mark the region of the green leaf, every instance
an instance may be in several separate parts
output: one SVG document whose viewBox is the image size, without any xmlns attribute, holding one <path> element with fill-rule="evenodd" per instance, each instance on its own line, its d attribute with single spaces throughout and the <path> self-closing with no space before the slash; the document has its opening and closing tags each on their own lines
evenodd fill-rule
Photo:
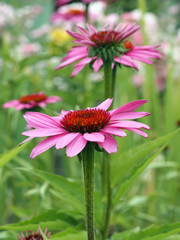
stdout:
<svg viewBox="0 0 180 240">
<path fill-rule="evenodd" d="M 50 173 L 40 170 L 34 170 L 32 173 L 34 174 L 45 181 L 47 181 L 57 190 L 61 192 L 62 196 L 62 198 L 64 198 L 76 209 L 81 213 L 84 214 L 84 193 L 83 186 L 82 186 L 78 183 L 67 179 L 59 175 L 54 174 Z M 20 169 L 26 171 L 28 171 L 25 169 Z"/>
<path fill-rule="evenodd" d="M 55 230 L 64 229 L 70 226 L 76 226 L 80 223 L 77 221 L 72 217 L 61 211 L 51 210 L 49 210 L 37 216 L 32 218 L 33 219 L 29 220 L 22 221 L 18 223 L 10 224 L 2 226 L 0 226 L 0 229 L 10 230 L 25 231 L 29 230 L 32 231 L 37 231 L 38 226 L 39 226 L 43 229 L 45 229 L 47 226 L 51 231 Z"/>
<path fill-rule="evenodd" d="M 43 238 L 43 240 L 49 240 L 49 238 L 47 238 L 47 237 L 44 233 L 41 228 L 39 229 L 41 234 Z"/>
<path fill-rule="evenodd" d="M 13 231 L 1 231 L 0 234 L 0 240 L 17 240 L 17 234 Z"/>
<path fill-rule="evenodd" d="M 148 159 L 144 161 L 140 164 L 138 166 L 134 167 L 130 173 L 126 178 L 122 180 L 122 182 L 119 187 L 118 190 L 115 195 L 113 199 L 113 204 L 115 204 L 124 193 L 132 186 L 135 181 L 146 168 L 159 153 L 163 150 L 166 145 L 162 145 L 164 146 L 159 149 L 159 150 Z"/>
<path fill-rule="evenodd" d="M 135 181 L 145 169 L 159 153 L 163 150 L 166 145 L 168 140 L 178 132 L 179 131 L 176 131 L 162 138 L 155 140 L 157 144 L 155 144 L 156 147 L 161 145 L 164 144 L 160 149 L 153 154 L 150 158 L 146 158 L 146 155 L 142 157 L 144 157 L 143 161 L 142 161 L 137 165 L 133 166 L 133 168 L 127 169 L 126 176 L 121 180 L 119 185 L 118 186 L 116 193 L 113 199 L 113 204 L 115 204 L 124 193 L 132 186 Z M 137 160 L 132 162 L 131 163 L 131 164 L 141 160 L 141 158 L 138 159 L 136 156 L 133 160 Z M 146 151 L 146 149 L 144 149 L 144 153 L 148 154 L 149 152 Z M 132 159 L 133 157 L 137 152 L 133 154 L 132 155 Z M 116 188 L 117 187 L 114 187 L 114 191 Z M 140 153 L 137 155 L 141 155 Z M 151 149 L 150 147 L 148 150 Z M 124 165 L 126 165 L 125 163 Z M 131 166 L 130 164 L 129 166 Z"/>
<path fill-rule="evenodd" d="M 180 222 L 179 222 L 172 224 L 168 224 L 156 227 L 154 226 L 149 227 L 143 230 L 136 232 L 129 231 L 129 235 L 127 231 L 126 233 L 126 237 L 124 233 L 122 233 L 114 234 L 111 240 L 165 240 L 164 238 L 175 234 L 179 232 L 180 230 Z"/>
<path fill-rule="evenodd" d="M 120 182 L 122 181 L 122 179 L 127 172 L 139 161 L 145 158 L 147 158 L 150 153 L 157 148 L 161 146 L 166 142 L 172 138 L 173 136 L 179 132 L 179 130 L 177 130 L 175 131 L 162 137 L 160 137 L 152 141 L 148 141 L 147 143 L 140 145 L 131 149 L 127 152 L 125 152 L 118 157 L 118 160 L 117 157 L 112 158 L 112 163 L 111 161 L 112 167 L 111 166 L 112 185 L 114 186 Z"/>
<path fill-rule="evenodd" d="M 21 146 L 18 146 L 10 150 L 9 150 L 0 156 L 0 167 L 4 166 L 4 165 L 10 161 L 19 153 L 26 147 L 29 142 L 26 143 Z"/>
<path fill-rule="evenodd" d="M 51 237 L 50 239 L 55 240 L 61 240 L 59 239 L 64 240 L 86 240 L 87 238 L 87 233 L 85 231 L 81 231 L 81 232 L 74 233 L 70 233 L 63 236 L 60 234 L 62 233 L 58 234 L 57 234 Z"/>
<path fill-rule="evenodd" d="M 84 215 L 85 211 L 84 204 L 84 190 L 83 186 L 79 183 L 67 179 L 59 175 L 54 174 L 39 170 L 34 170 L 32 173 L 39 177 L 45 181 L 47 181 L 57 190 L 61 192 L 62 198 L 63 199 L 67 202 L 68 202 L 77 210 L 82 214 Z M 101 198 L 100 194 L 96 191 L 94 194 L 94 211 L 96 224 L 101 225 L 102 223 L 102 210 L 103 210 Z M 25 169 L 20 169 L 23 170 L 28 171 Z"/>
<path fill-rule="evenodd" d="M 28 57 L 24 59 L 19 63 L 20 69 L 22 69 L 27 66 L 35 64 L 38 62 L 42 61 L 40 60 L 45 60 L 50 59 L 50 58 L 55 56 L 56 55 L 44 54 L 39 54 L 41 55 L 36 55 Z"/>
</svg>

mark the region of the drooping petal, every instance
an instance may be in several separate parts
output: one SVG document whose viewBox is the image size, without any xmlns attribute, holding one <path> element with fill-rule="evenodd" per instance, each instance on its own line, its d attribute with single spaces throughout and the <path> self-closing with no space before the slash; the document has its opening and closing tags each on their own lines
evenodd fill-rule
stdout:
<svg viewBox="0 0 180 240">
<path fill-rule="evenodd" d="M 133 101 L 120 107 L 120 108 L 109 111 L 110 115 L 113 116 L 119 113 L 126 112 L 134 111 L 135 110 L 141 106 L 142 105 L 148 102 L 147 101 L 146 99 L 145 99 L 141 99 L 143 100 L 139 100 Z"/>
<path fill-rule="evenodd" d="M 34 107 L 36 105 L 32 103 L 21 103 L 16 106 L 16 110 L 29 109 Z"/>
<path fill-rule="evenodd" d="M 24 140 L 24 141 L 19 144 L 19 146 L 20 146 L 24 143 L 34 138 L 35 137 L 30 137 Z"/>
<path fill-rule="evenodd" d="M 139 61 L 142 62 L 152 65 L 153 63 L 153 61 L 148 59 L 147 56 L 145 57 L 139 54 L 135 54 L 131 55 L 131 58 Z"/>
<path fill-rule="evenodd" d="M 90 62 L 91 62 L 92 58 L 86 58 L 82 60 L 78 63 L 79 64 L 74 65 L 74 69 L 75 68 L 71 76 L 71 79 L 73 77 L 83 69 L 86 65 L 87 64 Z"/>
<path fill-rule="evenodd" d="M 114 127 L 125 128 L 140 128 L 149 129 L 151 128 L 147 125 L 139 122 L 133 121 L 121 121 L 117 122 L 114 123 L 113 121 L 112 125 L 110 122 L 109 125 L 110 127 Z"/>
<path fill-rule="evenodd" d="M 98 72 L 100 68 L 103 64 L 103 62 L 101 58 L 97 59 L 96 59 L 93 64 L 93 68 L 95 72 Z"/>
<path fill-rule="evenodd" d="M 43 108 L 45 108 L 47 104 L 44 102 L 39 102 L 38 104 L 34 104 L 38 106 L 39 106 Z"/>
<path fill-rule="evenodd" d="M 71 142 L 79 135 L 80 135 L 80 133 L 76 133 L 72 132 L 73 133 L 66 133 L 65 135 L 63 134 L 61 138 L 60 137 L 56 144 L 56 149 L 61 149 L 65 147 L 66 146 Z"/>
<path fill-rule="evenodd" d="M 64 129 L 62 128 L 56 129 L 58 128 L 49 128 L 51 129 L 45 128 L 39 128 L 37 129 L 29 130 L 22 133 L 22 135 L 26 136 L 37 137 L 46 137 L 56 135 L 67 133 L 68 132 Z"/>
<path fill-rule="evenodd" d="M 47 103 L 57 103 L 55 102 L 60 101 L 63 99 L 57 96 L 50 96 L 44 101 Z"/>
<path fill-rule="evenodd" d="M 105 126 L 107 127 L 105 127 L 99 131 L 102 132 L 110 134 L 121 137 L 125 137 L 127 135 L 123 130 L 119 129 L 120 128 Z"/>
<path fill-rule="evenodd" d="M 132 51 L 130 51 L 125 54 L 131 57 L 137 57 L 135 56 L 143 57 L 148 59 L 149 58 L 155 59 L 159 59 L 161 54 L 156 49 L 154 52 L 154 49 L 146 50 L 141 50 L 139 49 L 138 51 L 136 47 L 132 47 L 134 48 L 130 50 Z"/>
<path fill-rule="evenodd" d="M 137 65 L 132 58 L 124 54 L 124 55 L 121 56 L 121 58 L 117 57 L 114 58 L 115 61 L 121 64 L 126 65 L 126 66 L 136 68 L 134 69 L 138 70 L 138 66 Z"/>
<path fill-rule="evenodd" d="M 88 141 L 95 142 L 103 142 L 105 138 L 103 134 L 99 132 L 94 132 L 92 133 L 86 133 L 82 136 Z"/>
<path fill-rule="evenodd" d="M 59 128 L 60 125 L 52 118 L 49 116 L 48 115 L 37 112 L 26 112 L 26 114 L 24 116 L 25 119 L 30 126 L 34 128 Z"/>
<path fill-rule="evenodd" d="M 132 128 L 128 129 L 128 130 L 136 133 L 146 138 L 148 137 L 147 132 L 146 134 L 143 130 L 139 129 L 135 129 Z"/>
<path fill-rule="evenodd" d="M 86 46 L 75 46 L 69 51 L 68 51 L 67 55 L 60 61 L 62 62 L 68 60 L 68 59 L 76 56 L 80 53 L 79 52 L 82 54 L 88 54 L 88 50 Z"/>
<path fill-rule="evenodd" d="M 96 108 L 99 109 L 107 110 L 110 106 L 113 100 L 114 99 L 107 98 L 109 99 L 107 99 L 97 106 Z"/>
<path fill-rule="evenodd" d="M 128 119 L 135 119 L 140 118 L 146 116 L 147 116 L 151 113 L 145 112 L 121 112 L 123 113 L 116 114 L 111 117 L 111 120 L 115 120 Z"/>
<path fill-rule="evenodd" d="M 58 140 L 59 136 L 52 136 L 50 137 L 49 137 L 41 142 L 34 148 L 33 149 L 30 155 L 30 158 L 34 158 L 44 152 L 50 148 L 55 145 Z"/>
<path fill-rule="evenodd" d="M 19 104 L 20 104 L 19 100 L 14 100 L 7 102 L 4 104 L 3 103 L 3 108 L 8 108 L 15 107 Z"/>
<path fill-rule="evenodd" d="M 84 58 L 87 57 L 87 53 L 83 53 L 83 54 L 80 53 L 76 55 L 77 56 L 72 57 L 65 61 L 56 68 L 56 70 L 60 69 L 72 63 Z"/>
<path fill-rule="evenodd" d="M 66 149 L 66 153 L 68 157 L 72 157 L 78 154 L 83 150 L 87 143 L 87 141 L 81 134 L 79 135 L 71 142 L 67 145 Z"/>
<path fill-rule="evenodd" d="M 113 153 L 117 152 L 117 144 L 115 139 L 110 135 L 106 134 L 105 137 L 105 138 L 104 142 L 98 142 L 99 145 L 109 153 Z"/>
</svg>

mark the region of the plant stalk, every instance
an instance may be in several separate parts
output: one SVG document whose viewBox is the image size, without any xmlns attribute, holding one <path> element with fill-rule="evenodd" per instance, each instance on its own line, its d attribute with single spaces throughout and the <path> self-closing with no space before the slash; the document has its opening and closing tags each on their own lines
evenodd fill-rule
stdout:
<svg viewBox="0 0 180 240">
<path fill-rule="evenodd" d="M 105 99 L 114 97 L 111 95 L 113 95 L 112 92 L 112 65 L 111 61 L 108 60 L 103 62 L 104 68 L 104 95 Z"/>
<path fill-rule="evenodd" d="M 104 151 L 104 157 L 106 164 L 105 163 L 106 169 L 105 168 L 106 178 L 107 194 L 107 203 L 105 217 L 104 221 L 104 225 L 102 237 L 102 240 L 106 240 L 108 236 L 110 220 L 110 216 L 112 207 L 112 195 L 111 184 L 111 180 L 110 169 L 111 171 L 110 164 L 111 164 L 109 155 L 108 153 Z"/>
<path fill-rule="evenodd" d="M 93 198 L 94 180 L 94 150 L 92 146 L 88 143 L 84 150 L 82 152 L 83 169 L 84 173 L 84 180 L 85 194 L 85 198 L 86 216 L 86 223 L 88 240 L 94 240 L 94 225 L 93 206 Z"/>
<path fill-rule="evenodd" d="M 116 80 L 117 66 L 115 63 L 113 70 L 112 71 L 112 95 L 113 99 L 115 95 L 115 90 Z"/>
<path fill-rule="evenodd" d="M 102 240 L 106 240 L 106 239 L 108 235 L 110 219 L 111 209 L 112 202 L 111 189 L 111 179 L 110 172 L 111 174 L 110 162 L 110 158 L 107 152 L 104 152 L 103 156 L 103 160 L 102 165 L 103 163 L 102 169 L 106 170 L 102 172 L 102 177 L 101 175 L 102 183 L 102 189 L 104 189 L 104 185 L 105 183 L 106 191 L 106 206 L 104 223 L 102 235 Z M 113 96 L 114 89 L 116 70 L 113 74 L 112 69 L 112 62 L 110 61 L 105 61 L 103 62 L 104 66 L 104 95 L 105 99 L 114 97 Z M 112 109 L 112 104 L 111 107 L 110 109 Z"/>
<path fill-rule="evenodd" d="M 89 19 L 89 3 L 85 4 L 85 23 L 88 23 Z"/>
</svg>

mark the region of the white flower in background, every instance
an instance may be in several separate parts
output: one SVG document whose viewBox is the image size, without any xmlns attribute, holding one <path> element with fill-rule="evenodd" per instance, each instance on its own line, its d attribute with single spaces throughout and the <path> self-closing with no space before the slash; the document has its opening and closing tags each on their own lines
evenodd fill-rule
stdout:
<svg viewBox="0 0 180 240">
<path fill-rule="evenodd" d="M 51 26 L 49 24 L 45 24 L 40 27 L 36 29 L 35 29 L 30 33 L 32 38 L 37 38 L 42 37 L 42 36 L 47 34 L 51 30 Z"/>
<path fill-rule="evenodd" d="M 14 20 L 15 16 L 15 12 L 12 6 L 5 3 L 0 3 L 0 28 L 4 27 L 8 24 L 12 23 Z"/>
<path fill-rule="evenodd" d="M 1 4 L 0 2 L 0 25 L 1 35 L 2 33 L 2 29 L 4 29 L 8 26 L 13 26 L 18 24 L 21 28 L 22 25 L 22 28 L 27 27 L 31 27 L 33 23 L 33 19 L 37 16 L 36 15 L 40 13 L 42 9 L 41 6 L 37 5 L 33 6 L 26 6 L 22 8 L 16 8 L 18 9 L 12 8 L 14 7 L 10 5 L 2 2 Z"/>
<path fill-rule="evenodd" d="M 88 79 L 93 82 L 99 82 L 103 80 L 104 74 L 103 72 L 96 72 L 98 73 L 93 72 L 89 74 Z"/>
</svg>

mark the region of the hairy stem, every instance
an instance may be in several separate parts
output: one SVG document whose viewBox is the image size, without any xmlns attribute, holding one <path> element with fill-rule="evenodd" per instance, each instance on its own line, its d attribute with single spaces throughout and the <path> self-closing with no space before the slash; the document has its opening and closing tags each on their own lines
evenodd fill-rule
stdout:
<svg viewBox="0 0 180 240">
<path fill-rule="evenodd" d="M 110 160 L 108 156 L 107 152 L 104 152 L 103 157 L 103 163 L 102 169 L 106 170 L 102 172 L 102 177 L 101 175 L 102 183 L 102 189 L 104 189 L 104 185 L 105 183 L 106 191 L 106 206 L 104 223 L 102 235 L 102 239 L 105 240 L 107 239 L 108 233 L 110 220 L 112 196 L 111 195 L 111 178 L 110 174 L 111 170 L 110 165 Z M 113 96 L 113 91 L 115 80 L 115 73 L 112 72 L 112 62 L 110 61 L 105 61 L 103 62 L 104 66 L 104 95 L 105 99 L 114 97 Z M 112 82 L 112 78 L 113 76 L 114 80 Z M 112 109 L 112 104 L 111 107 Z"/>
<path fill-rule="evenodd" d="M 91 144 L 87 144 L 87 145 L 83 151 L 82 154 L 83 166 L 84 174 L 84 178 L 85 196 L 86 216 L 86 223 L 88 240 L 94 240 L 94 225 L 93 206 L 93 198 L 94 180 L 94 150 Z"/>
<path fill-rule="evenodd" d="M 115 91 L 116 77 L 117 67 L 115 63 L 113 70 L 112 71 L 112 95 L 113 99 L 115 95 Z"/>
<path fill-rule="evenodd" d="M 110 98 L 112 98 L 112 65 L 111 61 L 105 61 L 103 62 L 104 68 L 104 95 L 105 99 Z"/>
<path fill-rule="evenodd" d="M 88 23 L 89 19 L 89 3 L 87 3 L 85 7 L 85 22 Z"/>
<path fill-rule="evenodd" d="M 106 178 L 107 194 L 107 203 L 105 216 L 104 221 L 104 225 L 102 237 L 103 240 L 106 240 L 108 236 L 110 220 L 110 217 L 112 205 L 112 198 L 111 194 L 112 196 L 111 183 L 110 166 L 111 162 L 110 161 L 110 157 L 108 153 L 106 152 L 104 152 L 104 158 L 106 163 L 105 167 L 106 166 L 105 172 L 106 174 Z"/>
</svg>

